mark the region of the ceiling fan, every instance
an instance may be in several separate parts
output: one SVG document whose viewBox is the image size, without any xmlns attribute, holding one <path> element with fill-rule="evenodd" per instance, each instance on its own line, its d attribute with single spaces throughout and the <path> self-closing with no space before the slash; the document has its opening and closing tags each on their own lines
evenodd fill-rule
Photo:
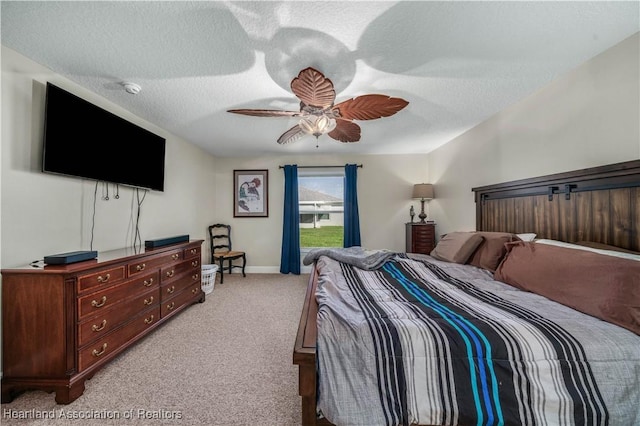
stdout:
<svg viewBox="0 0 640 426">
<path fill-rule="evenodd" d="M 306 134 L 314 135 L 317 141 L 319 136 L 326 133 L 335 140 L 347 143 L 360 141 L 361 129 L 353 120 L 371 120 L 391 116 L 404 108 L 409 103 L 403 99 L 380 94 L 371 94 L 359 96 L 334 105 L 336 94 L 332 81 L 324 76 L 321 72 L 313 68 L 309 67 L 302 70 L 291 82 L 291 88 L 293 92 L 300 100 L 300 111 L 252 109 L 232 109 L 227 112 L 239 114 L 262 117 L 300 117 L 300 122 L 281 135 L 276 142 L 280 144 L 287 144 L 296 141 Z"/>
</svg>

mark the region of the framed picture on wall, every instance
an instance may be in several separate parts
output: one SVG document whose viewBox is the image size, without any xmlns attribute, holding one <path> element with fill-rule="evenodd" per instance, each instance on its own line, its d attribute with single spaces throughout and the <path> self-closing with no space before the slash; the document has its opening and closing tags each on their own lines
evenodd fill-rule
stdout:
<svg viewBox="0 0 640 426">
<path fill-rule="evenodd" d="M 268 217 L 268 170 L 234 170 L 234 217 Z"/>
</svg>

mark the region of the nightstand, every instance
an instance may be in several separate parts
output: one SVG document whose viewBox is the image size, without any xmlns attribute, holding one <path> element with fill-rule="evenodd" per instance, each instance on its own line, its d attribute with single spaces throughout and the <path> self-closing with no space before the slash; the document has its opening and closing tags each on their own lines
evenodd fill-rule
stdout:
<svg viewBox="0 0 640 426">
<path fill-rule="evenodd" d="M 422 223 L 418 222 L 413 223 L 406 223 L 406 252 L 413 253 L 429 254 L 435 248 L 435 223 L 431 222 Z"/>
</svg>

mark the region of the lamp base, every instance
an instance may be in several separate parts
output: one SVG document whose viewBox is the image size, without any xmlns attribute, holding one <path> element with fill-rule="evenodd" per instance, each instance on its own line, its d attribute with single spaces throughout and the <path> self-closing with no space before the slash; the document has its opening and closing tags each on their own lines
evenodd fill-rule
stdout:
<svg viewBox="0 0 640 426">
<path fill-rule="evenodd" d="M 427 216 L 424 210 L 424 206 L 425 200 L 423 199 L 421 199 L 421 211 L 419 215 L 418 216 L 420 219 L 420 223 L 426 223 L 425 220 Z"/>
</svg>

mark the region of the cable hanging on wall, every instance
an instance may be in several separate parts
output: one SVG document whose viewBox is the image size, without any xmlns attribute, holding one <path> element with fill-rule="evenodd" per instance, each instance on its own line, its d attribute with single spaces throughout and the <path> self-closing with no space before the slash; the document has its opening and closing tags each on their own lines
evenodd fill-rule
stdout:
<svg viewBox="0 0 640 426">
<path fill-rule="evenodd" d="M 141 199 L 140 192 L 141 192 L 140 188 L 136 188 L 136 196 L 137 202 L 136 217 L 134 233 L 133 248 L 137 253 L 142 247 L 142 239 L 141 239 L 139 223 L 140 221 L 141 207 L 147 194 L 148 190 L 143 190 L 143 194 Z"/>
<path fill-rule="evenodd" d="M 102 193 L 102 199 L 106 201 L 110 201 L 109 188 L 109 182 L 103 182 Z M 118 199 L 120 198 L 119 191 L 119 184 L 111 184 L 113 185 L 114 199 Z"/>
<path fill-rule="evenodd" d="M 93 209 L 92 218 L 91 230 L 90 243 L 90 250 L 93 250 L 93 241 L 94 237 L 95 221 L 96 211 L 97 193 L 99 181 L 96 181 L 94 189 Z"/>
<path fill-rule="evenodd" d="M 103 182 L 102 192 L 103 194 L 102 199 L 106 201 L 109 201 L 109 193 L 108 182 Z"/>
</svg>

